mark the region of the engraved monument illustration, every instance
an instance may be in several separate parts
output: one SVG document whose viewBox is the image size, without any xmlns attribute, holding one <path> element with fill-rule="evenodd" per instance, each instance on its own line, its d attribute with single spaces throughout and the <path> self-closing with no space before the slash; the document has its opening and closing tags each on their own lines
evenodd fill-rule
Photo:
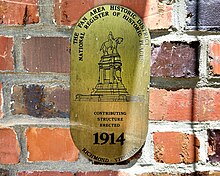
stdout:
<svg viewBox="0 0 220 176">
<path fill-rule="evenodd" d="M 107 40 L 103 42 L 100 48 L 100 52 L 101 51 L 103 55 L 102 55 L 98 65 L 99 70 L 98 81 L 95 87 L 91 93 L 91 94 L 87 95 L 79 94 L 76 95 L 76 101 L 94 101 L 113 102 L 111 101 L 119 102 L 117 101 L 124 102 L 135 101 L 135 99 L 140 99 L 140 96 L 136 97 L 136 98 L 133 96 L 131 97 L 128 92 L 127 89 L 123 83 L 122 76 L 122 64 L 121 57 L 118 51 L 118 45 L 122 44 L 123 42 L 123 38 L 121 37 L 116 37 L 116 39 L 111 31 L 110 31 L 107 37 Z"/>
</svg>

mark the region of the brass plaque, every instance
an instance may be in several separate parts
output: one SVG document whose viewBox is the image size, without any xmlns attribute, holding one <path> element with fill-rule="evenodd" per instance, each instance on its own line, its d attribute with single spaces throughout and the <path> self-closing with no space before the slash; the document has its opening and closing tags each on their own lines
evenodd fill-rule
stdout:
<svg viewBox="0 0 220 176">
<path fill-rule="evenodd" d="M 117 163 L 126 160 L 135 154 L 143 145 L 145 141 L 147 133 L 148 115 L 148 105 L 149 85 L 150 75 L 149 71 L 150 67 L 150 36 L 148 31 L 143 22 L 137 14 L 131 10 L 125 7 L 117 5 L 105 5 L 96 7 L 89 11 L 79 20 L 74 29 L 72 38 L 71 55 L 71 134 L 74 142 L 83 155 L 94 161 L 102 163 Z"/>
</svg>

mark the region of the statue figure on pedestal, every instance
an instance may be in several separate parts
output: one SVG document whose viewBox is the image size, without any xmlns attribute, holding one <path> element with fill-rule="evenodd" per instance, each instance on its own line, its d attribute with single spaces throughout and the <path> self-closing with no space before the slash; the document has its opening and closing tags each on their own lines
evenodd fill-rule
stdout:
<svg viewBox="0 0 220 176">
<path fill-rule="evenodd" d="M 104 42 L 101 46 L 100 51 L 103 51 L 103 55 L 115 54 L 119 54 L 117 48 L 119 43 L 120 45 L 123 41 L 123 38 L 121 37 L 114 38 L 114 37 L 111 31 L 110 31 L 108 36 L 108 40 Z"/>
</svg>

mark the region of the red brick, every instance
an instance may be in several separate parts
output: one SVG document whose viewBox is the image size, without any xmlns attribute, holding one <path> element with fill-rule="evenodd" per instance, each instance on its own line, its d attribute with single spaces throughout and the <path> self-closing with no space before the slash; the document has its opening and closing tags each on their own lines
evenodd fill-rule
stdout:
<svg viewBox="0 0 220 176">
<path fill-rule="evenodd" d="M 2 83 L 0 83 L 0 118 L 2 118 L 4 114 L 2 110 L 3 106 L 3 100 L 2 87 Z"/>
<path fill-rule="evenodd" d="M 187 163 L 193 163 L 198 161 L 198 151 L 199 145 L 200 147 L 199 141 L 194 135 L 179 133 L 181 132 L 156 132 L 158 133 L 154 133 L 153 140 L 154 138 L 154 156 L 156 161 L 162 163 L 172 164 Z"/>
<path fill-rule="evenodd" d="M 29 72 L 48 72 L 65 73 L 69 73 L 70 71 L 70 42 L 68 38 L 54 37 L 33 37 L 29 39 L 23 39 L 23 50 L 24 68 Z"/>
<path fill-rule="evenodd" d="M 69 111 L 70 107 L 69 96 L 69 90 L 66 89 L 61 87 L 46 87 L 43 85 L 18 85 L 20 86 L 15 86 L 13 87 L 12 98 L 11 97 L 12 104 L 11 108 L 12 110 L 12 114 L 24 114 L 36 117 L 43 118 L 53 118 L 57 117 L 64 118 L 69 118 Z"/>
<path fill-rule="evenodd" d="M 75 175 L 69 172 L 63 172 L 47 171 L 38 172 L 40 171 L 35 171 L 31 172 L 33 171 L 30 171 L 26 172 L 21 172 L 16 175 L 19 176 L 73 176 Z"/>
<path fill-rule="evenodd" d="M 199 44 L 198 42 L 187 43 L 181 42 L 164 42 L 159 46 L 153 45 L 152 49 L 151 60 L 151 76 L 158 77 L 193 77 L 198 76 L 198 67 L 197 60 L 198 56 Z"/>
<path fill-rule="evenodd" d="M 9 70 L 13 70 L 14 68 L 14 61 L 12 53 L 13 51 L 13 39 L 12 37 L 8 37 L 0 36 L 0 71 L 3 70 L 1 71 Z"/>
<path fill-rule="evenodd" d="M 191 89 L 182 89 L 174 91 L 170 91 L 163 89 L 151 88 L 150 91 L 149 118 L 151 120 L 158 120 L 179 121 L 192 121 L 193 119 L 193 112 L 192 108 L 193 102 L 192 103 L 193 97 L 193 90 Z"/>
<path fill-rule="evenodd" d="M 218 88 L 198 88 L 200 89 L 195 89 L 194 94 L 194 119 L 200 121 L 213 121 L 220 120 L 220 108 L 219 110 L 220 104 L 220 89 Z"/>
<path fill-rule="evenodd" d="M 72 161 L 76 161 L 78 158 L 78 151 L 73 142 L 70 134 L 70 130 L 68 129 L 56 128 L 30 128 L 26 130 L 25 135 L 27 139 L 27 147 L 29 154 L 28 162 L 29 161 L 60 161 L 62 160 L 71 162 Z"/>
<path fill-rule="evenodd" d="M 167 4 L 162 2 L 165 0 L 151 0 L 146 2 L 144 13 L 144 16 L 141 15 L 146 25 L 151 29 L 167 29 L 171 27 L 172 23 L 172 14 L 173 8 L 171 5 L 167 5 Z"/>
<path fill-rule="evenodd" d="M 186 89 L 182 89 L 174 91 L 169 91 L 164 89 L 150 88 L 150 102 L 149 106 L 150 108 L 149 119 L 154 120 L 182 121 L 213 121 L 220 120 L 220 88 L 206 88 Z"/>
<path fill-rule="evenodd" d="M 174 173 L 176 174 L 170 173 L 149 173 L 138 175 L 135 176 L 220 176 L 220 172 L 208 171 L 201 172 L 195 171 L 197 172 L 185 173 Z"/>
<path fill-rule="evenodd" d="M 14 130 L 7 128 L 0 128 L 0 164 L 15 164 L 19 162 L 20 151 L 20 147 L 18 141 L 16 137 L 16 134 Z"/>
<path fill-rule="evenodd" d="M 74 25 L 82 15 L 90 9 L 96 6 L 106 4 L 116 4 L 125 6 L 131 9 L 141 16 L 147 25 L 150 29 L 165 29 L 169 28 L 172 24 L 172 9 L 173 11 L 172 5 L 169 5 L 164 2 L 160 0 L 138 0 L 134 1 L 124 0 L 93 0 L 89 1 L 83 0 L 55 0 L 55 19 L 57 24 L 62 25 Z"/>
<path fill-rule="evenodd" d="M 130 175 L 122 172 L 116 171 L 92 171 L 90 172 L 78 172 L 74 175 L 77 176 L 128 176 Z"/>
<path fill-rule="evenodd" d="M 1 1 L 0 4 L 0 23 L 3 24 L 20 24 L 18 25 L 35 23 L 39 22 L 38 6 L 37 5 L 38 1 L 36 0 L 11 0 L 7 1 Z"/>
<path fill-rule="evenodd" d="M 210 66 L 210 70 L 213 75 L 220 75 L 220 42 L 216 41 L 212 41 L 210 42 L 209 43 L 209 56 L 210 60 L 209 64 Z"/>
</svg>

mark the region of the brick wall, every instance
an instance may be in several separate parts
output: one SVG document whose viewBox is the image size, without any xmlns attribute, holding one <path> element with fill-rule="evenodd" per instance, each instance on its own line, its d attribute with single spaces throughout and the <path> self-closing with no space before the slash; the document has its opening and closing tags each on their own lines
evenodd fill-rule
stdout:
<svg viewBox="0 0 220 176">
<path fill-rule="evenodd" d="M 11 0 L 0 2 L 0 136 L 0 176 L 105 176 L 109 175 L 116 176 L 122 176 L 135 175 L 139 176 L 198 175 L 220 175 L 220 114 L 220 22 L 219 18 L 220 12 L 220 2 L 216 0 L 134 0 Z M 152 40 L 150 107 L 150 112 L 149 130 L 145 145 L 140 153 L 130 160 L 119 165 L 103 165 L 92 163 L 80 154 L 71 139 L 69 128 L 69 99 L 70 41 L 73 28 L 80 16 L 93 7 L 105 3 L 112 3 L 124 5 L 132 9 L 140 15 L 150 29 Z"/>
</svg>

